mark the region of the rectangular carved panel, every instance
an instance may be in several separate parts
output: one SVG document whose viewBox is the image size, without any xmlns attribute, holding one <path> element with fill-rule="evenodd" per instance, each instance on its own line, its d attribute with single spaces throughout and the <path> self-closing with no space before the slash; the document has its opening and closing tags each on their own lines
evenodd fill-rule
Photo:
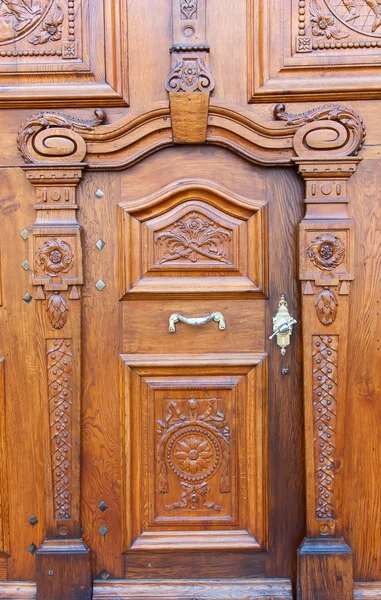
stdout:
<svg viewBox="0 0 381 600">
<path fill-rule="evenodd" d="M 170 355 L 123 355 L 124 366 L 125 448 L 125 548 L 133 550 L 171 549 L 174 542 L 184 549 L 237 549 L 256 550 L 265 548 L 266 432 L 266 366 L 263 355 L 245 355 L 240 358 L 233 355 L 220 355 L 203 367 L 203 355 L 181 356 L 176 367 L 171 367 Z"/>
<path fill-rule="evenodd" d="M 144 208 L 138 211 L 136 203 L 121 203 L 121 266 L 121 294 L 149 293 L 218 292 L 254 292 L 263 297 L 267 289 L 267 260 L 266 237 L 267 219 L 266 206 L 263 201 L 240 198 L 208 182 L 176 183 L 161 190 L 153 197 L 142 199 L 139 204 Z"/>
<path fill-rule="evenodd" d="M 87 2 L 80 0 L 4 0 L 0 6 L 0 85 L 4 86 L 0 100 L 0 105 L 6 107 L 44 104 L 44 108 L 61 105 L 79 104 L 90 105 L 124 105 L 127 99 L 126 63 L 122 66 L 118 55 L 126 56 L 126 0 L 91 0 Z"/>
<path fill-rule="evenodd" d="M 339 99 L 380 97 L 381 76 L 379 58 L 381 43 L 381 15 L 379 2 L 374 0 L 248 0 L 250 40 L 249 49 L 249 99 L 253 102 L 293 99 L 298 100 Z M 319 74 L 324 70 L 324 76 Z"/>
</svg>

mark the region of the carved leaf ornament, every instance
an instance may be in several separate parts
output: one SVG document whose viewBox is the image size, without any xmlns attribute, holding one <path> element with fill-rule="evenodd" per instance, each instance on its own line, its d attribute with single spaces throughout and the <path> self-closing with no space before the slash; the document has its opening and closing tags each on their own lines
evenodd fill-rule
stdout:
<svg viewBox="0 0 381 600">
<path fill-rule="evenodd" d="M 195 263 L 197 262 L 199 257 L 207 258 L 224 263 L 229 262 L 225 246 L 225 242 L 230 242 L 231 238 L 230 232 L 215 223 L 201 214 L 196 212 L 192 212 L 184 218 L 174 223 L 172 228 L 158 234 L 156 240 L 161 244 L 165 246 L 165 253 L 159 262 L 163 263 L 179 259 L 185 259 Z"/>
<path fill-rule="evenodd" d="M 318 318 L 323 325 L 331 325 L 335 320 L 337 315 L 337 311 L 338 303 L 336 296 L 329 288 L 325 288 L 318 294 L 315 301 L 315 305 Z"/>
</svg>

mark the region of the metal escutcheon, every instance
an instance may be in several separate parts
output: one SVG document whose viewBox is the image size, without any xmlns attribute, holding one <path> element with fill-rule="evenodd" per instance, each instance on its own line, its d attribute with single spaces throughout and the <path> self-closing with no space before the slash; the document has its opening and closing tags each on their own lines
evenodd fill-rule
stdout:
<svg viewBox="0 0 381 600">
<path fill-rule="evenodd" d="M 290 344 L 290 340 L 292 332 L 292 326 L 298 322 L 289 314 L 287 303 L 283 294 L 279 302 L 278 311 L 275 317 L 273 317 L 273 334 L 269 337 L 270 341 L 275 335 L 277 339 L 277 344 L 281 349 L 281 354 L 285 355 L 287 346 Z"/>
</svg>

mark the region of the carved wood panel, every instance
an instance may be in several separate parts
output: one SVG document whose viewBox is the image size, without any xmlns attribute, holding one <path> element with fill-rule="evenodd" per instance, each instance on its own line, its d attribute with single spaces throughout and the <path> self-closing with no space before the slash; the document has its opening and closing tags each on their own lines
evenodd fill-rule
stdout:
<svg viewBox="0 0 381 600">
<path fill-rule="evenodd" d="M 258 550 L 265 548 L 266 446 L 266 368 L 265 355 L 251 354 L 238 356 L 219 354 L 205 366 L 203 355 L 180 355 L 175 367 L 171 367 L 170 355 L 123 355 L 125 460 L 123 474 L 125 490 L 124 519 L 125 550 L 170 550 L 175 541 L 179 550 L 212 549 Z"/>
<path fill-rule="evenodd" d="M 99 105 L 125 105 L 128 98 L 126 69 L 120 63 L 117 48 L 126 54 L 126 0 L 106 0 L 85 2 L 81 0 L 3 0 L 0 6 L 0 85 L 4 86 L 0 100 L 0 106 L 13 107 L 20 105 L 42 106 Z"/>
<path fill-rule="evenodd" d="M 120 203 L 122 239 L 121 244 L 121 262 L 124 267 L 121 273 L 121 293 L 167 293 L 172 292 L 225 291 L 228 283 L 232 292 L 251 291 L 263 297 L 267 292 L 266 203 L 260 200 L 248 200 L 234 195 L 210 182 L 196 180 L 171 184 L 153 196 L 139 200 L 139 209 L 137 203 Z M 134 254 L 133 262 L 128 258 Z M 176 287 L 172 284 L 176 276 Z"/>
<path fill-rule="evenodd" d="M 381 76 L 379 58 L 381 43 L 381 6 L 378 0 L 263 0 L 248 0 L 250 41 L 249 54 L 249 99 L 253 102 L 269 101 L 293 97 L 300 100 L 364 98 L 379 97 Z M 319 69 L 324 69 L 324 74 L 320 75 Z"/>
</svg>

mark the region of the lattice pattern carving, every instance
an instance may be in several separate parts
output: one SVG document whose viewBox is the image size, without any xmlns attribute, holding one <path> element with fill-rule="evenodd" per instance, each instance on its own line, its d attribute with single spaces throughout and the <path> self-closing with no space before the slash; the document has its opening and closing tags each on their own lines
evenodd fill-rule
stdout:
<svg viewBox="0 0 381 600">
<path fill-rule="evenodd" d="M 47 362 L 51 447 L 54 514 L 54 519 L 71 519 L 72 473 L 72 380 L 73 376 L 72 359 L 72 344 L 70 339 L 47 339 Z"/>
<path fill-rule="evenodd" d="M 315 513 L 317 519 L 333 520 L 334 516 L 334 491 L 336 439 L 337 392 L 338 380 L 338 335 L 331 336 L 321 335 L 312 337 L 313 347 L 313 417 L 314 439 L 315 475 Z"/>
</svg>

